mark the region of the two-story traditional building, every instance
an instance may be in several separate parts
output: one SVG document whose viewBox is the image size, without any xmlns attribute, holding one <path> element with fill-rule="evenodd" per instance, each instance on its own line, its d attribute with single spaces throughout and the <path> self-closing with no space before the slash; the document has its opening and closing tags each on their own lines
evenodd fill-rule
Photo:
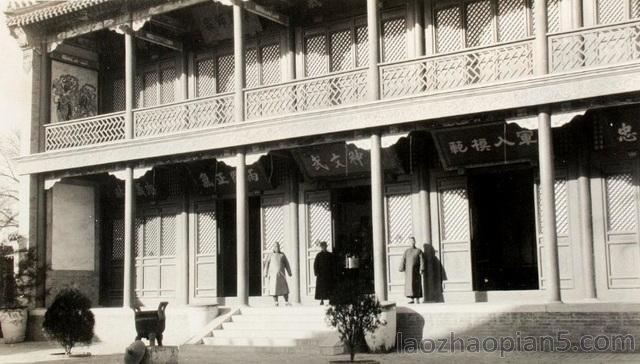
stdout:
<svg viewBox="0 0 640 364">
<path fill-rule="evenodd" d="M 424 288 L 426 302 L 578 302 L 588 300 L 626 302 L 640 299 L 640 156 L 640 1 L 636 0 L 304 0 L 10 1 L 6 13 L 9 28 L 22 47 L 29 84 L 30 119 L 24 124 L 20 159 L 21 232 L 50 266 L 46 284 L 55 291 L 66 286 L 80 287 L 97 306 L 155 305 L 168 300 L 171 306 L 256 305 L 266 300 L 263 265 L 275 242 L 280 242 L 294 272 L 289 284 L 293 302 L 315 305 L 313 261 L 322 240 L 341 257 L 351 253 L 360 257 L 360 272 L 379 299 L 402 302 L 404 277 L 397 268 L 410 236 L 415 236 L 427 259 Z"/>
</svg>

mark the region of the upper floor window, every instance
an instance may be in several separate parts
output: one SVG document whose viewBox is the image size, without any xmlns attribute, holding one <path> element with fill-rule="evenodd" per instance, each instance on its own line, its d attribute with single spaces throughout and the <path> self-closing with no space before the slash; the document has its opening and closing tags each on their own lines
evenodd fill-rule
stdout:
<svg viewBox="0 0 640 364">
<path fill-rule="evenodd" d="M 438 53 L 444 53 L 456 51 L 469 47 L 475 47 L 484 46 L 499 42 L 508 42 L 525 38 L 531 34 L 530 25 L 530 11 L 526 0 L 477 0 L 461 2 L 437 4 L 434 12 L 436 31 L 436 48 Z M 547 2 L 552 3 L 557 0 L 550 0 Z"/>
<path fill-rule="evenodd" d="M 640 18 L 640 0 L 595 0 L 597 23 L 600 24 L 608 24 L 622 22 L 631 19 Z"/>
<path fill-rule="evenodd" d="M 136 76 L 135 87 L 135 106 L 136 108 L 153 106 L 170 103 L 177 100 L 177 72 L 174 62 L 160 62 L 143 67 L 138 68 Z M 112 101 L 113 111 L 120 111 L 125 109 L 125 85 L 123 76 L 112 81 Z"/>
</svg>

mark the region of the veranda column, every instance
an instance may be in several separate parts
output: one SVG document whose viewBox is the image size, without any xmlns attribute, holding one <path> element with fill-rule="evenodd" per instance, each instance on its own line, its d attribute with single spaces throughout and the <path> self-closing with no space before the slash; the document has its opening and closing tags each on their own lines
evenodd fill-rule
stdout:
<svg viewBox="0 0 640 364">
<path fill-rule="evenodd" d="M 425 38 L 424 21 L 424 17 L 423 0 L 412 0 L 413 15 L 414 21 L 413 27 L 415 55 L 415 57 L 420 57 L 425 55 Z"/>
<path fill-rule="evenodd" d="M 136 60 L 135 40 L 130 28 L 124 32 L 125 46 L 125 139 L 132 139 L 134 136 L 134 130 L 133 109 L 135 106 L 135 84 L 136 72 L 135 68 Z"/>
<path fill-rule="evenodd" d="M 380 82 L 378 69 L 379 55 L 379 17 L 378 0 L 367 0 L 367 22 L 369 45 L 369 53 L 368 80 L 368 98 L 371 102 L 379 99 L 380 89 Z"/>
<path fill-rule="evenodd" d="M 289 259 L 292 272 L 292 292 L 291 299 L 293 303 L 301 303 L 300 290 L 300 254 L 298 222 L 298 179 L 291 165 L 292 170 L 289 174 L 288 207 L 288 225 L 289 240 L 291 244 L 292 257 Z"/>
<path fill-rule="evenodd" d="M 586 131 L 581 121 L 579 130 L 580 150 L 578 165 L 579 214 L 580 216 L 580 232 L 582 251 L 583 277 L 585 292 L 585 300 L 596 300 L 596 289 L 594 259 L 593 231 L 590 186 L 590 170 L 589 139 Z"/>
<path fill-rule="evenodd" d="M 237 273 L 237 296 L 239 300 L 239 304 L 244 306 L 248 305 L 248 218 L 248 196 L 246 164 L 246 157 L 244 152 L 238 152 L 236 156 L 236 235 Z"/>
<path fill-rule="evenodd" d="M 561 302 L 561 297 L 558 256 L 558 249 L 556 229 L 556 217 L 554 184 L 555 180 L 554 165 L 554 156 L 552 140 L 551 119 L 548 107 L 541 107 L 538 117 L 539 168 L 541 201 L 543 234 L 543 243 L 546 254 L 544 260 L 547 266 L 543 269 L 544 275 L 545 289 L 547 293 L 547 302 Z"/>
<path fill-rule="evenodd" d="M 581 28 L 583 25 L 583 0 L 573 0 L 572 3 L 572 8 L 573 28 L 576 29 Z"/>
<path fill-rule="evenodd" d="M 125 185 L 124 208 L 124 269 L 123 298 L 123 307 L 133 307 L 134 301 L 134 276 L 133 272 L 134 268 L 134 239 L 135 233 L 134 229 L 135 225 L 134 221 L 135 217 L 135 203 L 134 184 L 133 167 L 126 167 L 124 177 Z"/>
<path fill-rule="evenodd" d="M 543 75 L 548 73 L 548 52 L 547 31 L 548 27 L 547 20 L 547 10 L 546 1 L 535 1 L 534 13 L 535 23 L 534 58 L 534 75 Z"/>
<path fill-rule="evenodd" d="M 245 85 L 244 62 L 243 22 L 243 13 L 241 1 L 235 0 L 233 7 L 233 26 L 234 48 L 234 80 L 235 84 L 234 91 L 234 119 L 236 122 L 240 122 L 244 120 L 244 104 L 243 89 Z"/>
<path fill-rule="evenodd" d="M 384 206 L 384 184 L 381 153 L 382 154 L 381 141 L 379 132 L 375 132 L 370 136 L 371 150 L 371 192 L 372 214 L 373 255 L 375 291 L 376 297 L 381 301 L 385 301 L 387 297 L 386 262 L 385 241 Z"/>
</svg>

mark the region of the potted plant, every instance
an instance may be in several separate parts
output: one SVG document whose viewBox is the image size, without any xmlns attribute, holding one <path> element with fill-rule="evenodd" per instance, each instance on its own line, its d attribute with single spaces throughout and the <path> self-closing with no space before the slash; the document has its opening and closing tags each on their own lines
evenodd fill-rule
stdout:
<svg viewBox="0 0 640 364">
<path fill-rule="evenodd" d="M 75 289 L 64 289 L 58 293 L 50 307 L 47 310 L 44 317 L 43 325 L 46 335 L 59 343 L 64 349 L 67 356 L 71 356 L 71 349 L 78 343 L 84 343 L 89 344 L 93 338 L 95 321 L 94 316 L 90 309 L 91 305 L 90 299 Z"/>
<path fill-rule="evenodd" d="M 0 329 L 4 344 L 23 342 L 25 337 L 28 315 L 28 307 L 33 305 L 35 298 L 35 288 L 43 282 L 46 267 L 37 267 L 37 257 L 35 249 L 15 249 L 11 246 L 5 245 L 0 245 Z M 14 269 L 16 259 L 18 259 L 17 270 Z"/>
<path fill-rule="evenodd" d="M 380 316 L 382 309 L 380 303 L 373 295 L 367 294 L 362 294 L 362 285 L 353 280 L 345 280 L 336 288 L 330 302 L 330 306 L 326 313 L 327 320 L 329 324 L 337 329 L 340 339 L 350 354 L 350 362 L 354 361 L 356 351 L 358 347 L 367 347 L 364 344 L 364 335 L 374 332 L 381 325 Z"/>
</svg>

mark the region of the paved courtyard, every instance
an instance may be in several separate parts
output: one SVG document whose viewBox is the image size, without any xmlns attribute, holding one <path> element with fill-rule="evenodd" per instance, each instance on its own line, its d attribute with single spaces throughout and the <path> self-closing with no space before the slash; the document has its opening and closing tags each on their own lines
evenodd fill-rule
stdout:
<svg viewBox="0 0 640 364">
<path fill-rule="evenodd" d="M 585 353 L 567 354 L 545 353 L 510 353 L 501 358 L 499 353 L 459 353 L 419 354 L 393 353 L 391 354 L 361 354 L 356 356 L 356 360 L 371 359 L 384 363 L 536 363 L 618 363 L 640 363 L 640 354 L 597 354 Z M 0 363 L 6 364 L 11 363 L 121 363 L 123 348 L 105 344 L 95 344 L 88 347 L 82 346 L 76 348 L 72 351 L 77 354 L 91 352 L 92 356 L 67 358 L 54 354 L 62 352 L 60 348 L 52 344 L 41 342 L 32 342 L 12 345 L 0 345 Z M 278 364 L 301 363 L 309 364 L 326 363 L 336 360 L 348 360 L 348 355 L 331 356 L 315 355 L 304 353 L 274 353 L 254 351 L 230 350 L 226 349 L 218 350 L 213 348 L 209 350 L 188 350 L 181 353 L 180 362 L 187 363 L 268 363 Z"/>
</svg>

